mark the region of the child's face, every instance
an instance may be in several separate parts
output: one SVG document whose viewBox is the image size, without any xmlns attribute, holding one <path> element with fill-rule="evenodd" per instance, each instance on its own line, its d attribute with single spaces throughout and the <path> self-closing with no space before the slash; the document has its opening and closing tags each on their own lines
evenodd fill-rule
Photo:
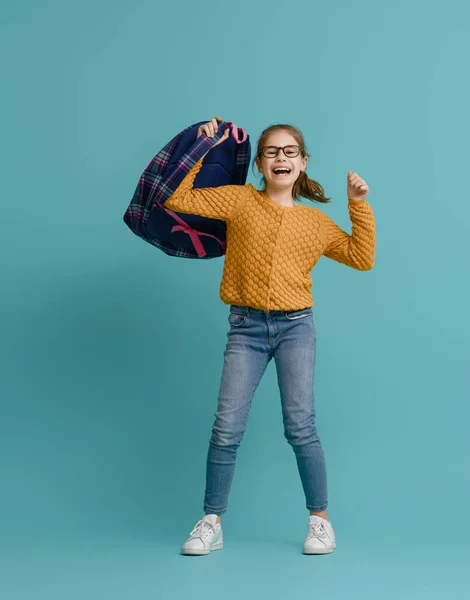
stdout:
<svg viewBox="0 0 470 600">
<path fill-rule="evenodd" d="M 290 156 L 286 156 L 281 149 L 277 156 L 270 158 L 263 155 L 258 159 L 258 169 L 264 175 L 266 182 L 266 188 L 286 189 L 292 188 L 301 171 L 305 170 L 308 158 L 299 153 L 296 157 Z M 289 133 L 285 131 L 277 131 L 269 135 L 269 137 L 263 146 L 273 146 L 282 147 L 291 145 L 296 146 L 300 146 L 295 138 Z M 276 174 L 275 170 L 280 167 L 285 167 L 291 171 L 287 174 Z M 289 154 L 288 149 L 285 150 Z"/>
</svg>

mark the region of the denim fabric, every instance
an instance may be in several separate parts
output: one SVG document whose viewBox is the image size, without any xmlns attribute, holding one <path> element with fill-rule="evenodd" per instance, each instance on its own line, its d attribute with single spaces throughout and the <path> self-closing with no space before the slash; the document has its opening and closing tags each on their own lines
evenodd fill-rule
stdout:
<svg viewBox="0 0 470 600">
<path fill-rule="evenodd" d="M 308 510 L 323 511 L 327 505 L 327 483 L 325 458 L 315 424 L 314 381 L 316 338 L 312 307 L 296 310 L 278 310 L 266 311 L 238 305 L 230 305 L 228 340 L 224 354 L 224 361 L 217 408 L 208 450 L 204 512 L 222 514 L 227 510 L 228 499 L 235 469 L 237 451 L 245 431 L 252 399 L 270 360 L 274 357 L 281 401 L 285 438 L 292 447 L 295 454 Z"/>
</svg>

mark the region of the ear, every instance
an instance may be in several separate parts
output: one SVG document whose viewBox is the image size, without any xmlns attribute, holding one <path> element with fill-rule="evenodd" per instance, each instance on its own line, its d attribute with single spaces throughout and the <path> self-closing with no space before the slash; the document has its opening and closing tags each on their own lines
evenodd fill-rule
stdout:
<svg viewBox="0 0 470 600">
<path fill-rule="evenodd" d="M 301 164 L 301 171 L 303 171 L 307 168 L 308 158 L 309 157 L 303 157 Z"/>
</svg>

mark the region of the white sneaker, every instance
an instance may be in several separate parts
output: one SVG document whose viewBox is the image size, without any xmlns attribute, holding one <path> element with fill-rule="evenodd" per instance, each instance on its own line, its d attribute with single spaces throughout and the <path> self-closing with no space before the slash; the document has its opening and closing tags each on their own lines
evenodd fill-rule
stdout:
<svg viewBox="0 0 470 600">
<path fill-rule="evenodd" d="M 188 555 L 203 555 L 207 554 L 213 550 L 218 550 L 223 548 L 223 539 L 221 523 L 216 523 L 217 518 L 217 514 L 208 514 L 203 517 L 203 519 L 198 521 L 190 534 L 190 538 L 182 545 L 181 553 Z"/>
<path fill-rule="evenodd" d="M 308 527 L 308 535 L 304 543 L 303 550 L 304 554 L 320 554 L 331 553 L 336 546 L 335 535 L 332 525 L 328 520 L 316 515 L 310 515 Z"/>
</svg>

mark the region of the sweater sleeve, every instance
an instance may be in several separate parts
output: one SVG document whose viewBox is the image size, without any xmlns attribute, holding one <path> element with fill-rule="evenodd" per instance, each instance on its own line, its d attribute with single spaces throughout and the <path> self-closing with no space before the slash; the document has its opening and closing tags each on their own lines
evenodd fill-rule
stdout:
<svg viewBox="0 0 470 600">
<path fill-rule="evenodd" d="M 352 234 L 350 235 L 339 227 L 330 217 L 323 213 L 326 233 L 326 245 L 322 254 L 333 260 L 359 270 L 370 270 L 374 266 L 376 242 L 376 231 L 374 214 L 370 205 L 366 200 L 356 201 L 348 200 L 349 213 L 352 224 Z"/>
<path fill-rule="evenodd" d="M 200 158 L 186 175 L 172 195 L 165 201 L 164 206 L 176 212 L 194 214 L 205 217 L 229 221 L 235 210 L 245 198 L 245 186 L 241 185 L 225 185 L 216 187 L 198 188 L 193 188 L 194 180 L 202 165 L 203 158 Z"/>
</svg>

